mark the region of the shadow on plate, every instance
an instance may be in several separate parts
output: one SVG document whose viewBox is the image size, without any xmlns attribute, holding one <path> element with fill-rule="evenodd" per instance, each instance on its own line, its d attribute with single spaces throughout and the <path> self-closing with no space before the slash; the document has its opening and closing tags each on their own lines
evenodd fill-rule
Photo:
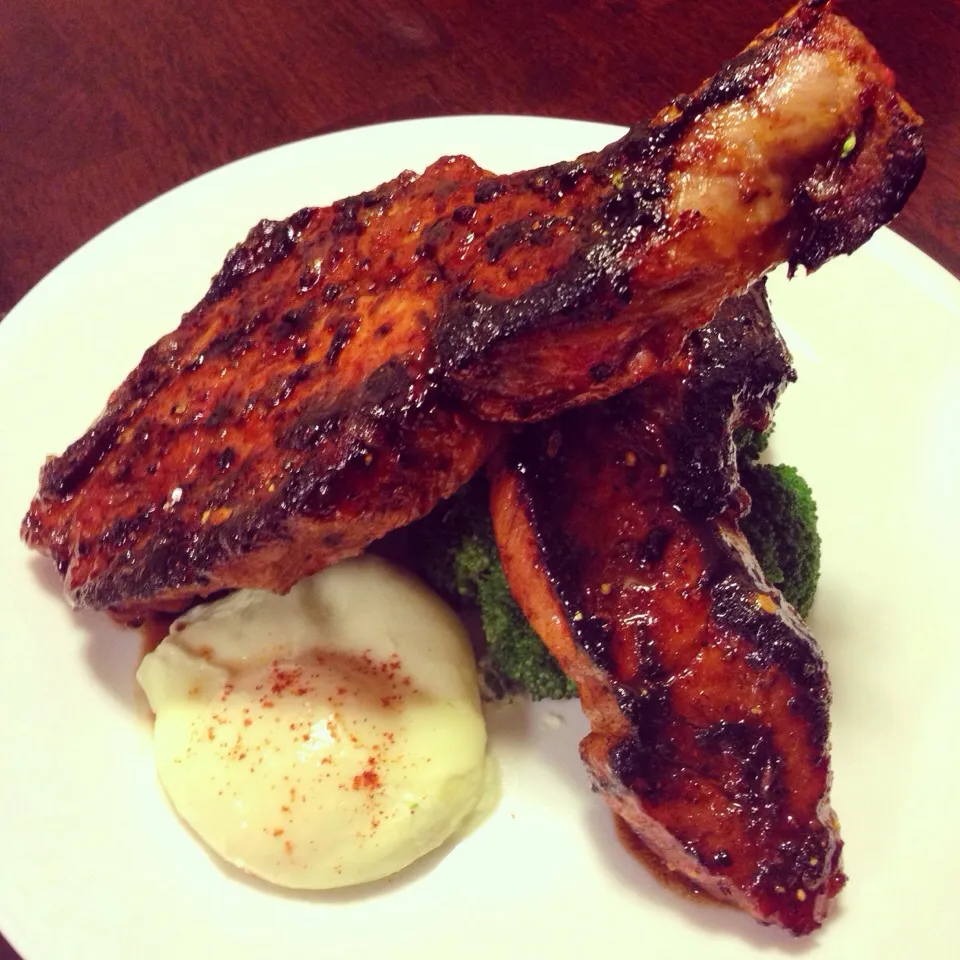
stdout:
<svg viewBox="0 0 960 960">
<path fill-rule="evenodd" d="M 323 905 L 341 905 L 375 900 L 416 883 L 436 869 L 453 849 L 459 838 L 455 836 L 397 873 L 379 880 L 328 891 L 296 890 L 278 886 L 247 873 L 224 860 L 211 850 L 198 837 L 196 841 L 203 846 L 211 861 L 223 875 L 231 881 L 244 884 L 268 896 Z M 193 833 L 192 829 L 181 819 L 182 828 Z"/>
<path fill-rule="evenodd" d="M 681 914 L 690 924 L 699 927 L 709 934 L 718 934 L 738 938 L 755 949 L 773 951 L 784 956 L 800 956 L 818 947 L 821 933 L 799 938 L 778 927 L 762 925 L 738 909 L 709 899 L 672 889 L 672 882 L 664 882 L 655 875 L 655 871 L 637 859 L 618 838 L 614 818 L 604 803 L 596 796 L 596 802 L 584 810 L 584 827 L 592 837 L 607 869 L 625 886 L 631 887 L 640 898 L 657 909 Z M 835 905 L 825 927 L 827 935 L 831 924 L 835 923 L 840 911 Z"/>
<path fill-rule="evenodd" d="M 143 642 L 139 631 L 119 626 L 104 612 L 80 609 L 69 611 L 73 628 L 82 635 L 85 658 L 96 681 L 113 697 L 139 715 L 146 709 L 145 700 L 135 679 L 135 674 L 142 657 Z M 49 558 L 34 554 L 30 560 L 30 566 L 39 587 L 66 607 L 62 580 Z"/>
<path fill-rule="evenodd" d="M 658 871 L 625 847 L 618 836 L 613 815 L 601 797 L 591 792 L 588 775 L 579 758 L 579 734 L 587 729 L 584 721 L 580 726 L 569 715 L 575 703 L 559 705 L 565 715 L 562 725 L 538 736 L 538 757 L 561 774 L 580 800 L 582 828 L 591 839 L 603 866 L 623 887 L 632 889 L 638 899 L 660 911 L 682 915 L 687 922 L 709 933 L 735 937 L 757 950 L 767 950 L 787 956 L 800 956 L 817 947 L 821 934 L 798 938 L 777 927 L 762 925 L 737 909 L 675 887 L 682 886 L 677 881 L 659 877 Z M 537 708 L 509 710 L 510 718 L 523 716 L 528 737 L 531 726 L 542 720 L 545 704 Z M 502 714 L 491 731 L 496 743 L 506 731 Z M 841 911 L 835 904 L 823 931 L 827 936 Z"/>
<path fill-rule="evenodd" d="M 841 647 L 846 647 L 863 631 L 857 629 L 857 620 L 853 613 L 849 597 L 832 589 L 830 583 L 821 583 L 818 587 L 815 603 L 806 621 L 807 625 L 820 647 L 829 666 L 833 653 L 839 653 Z"/>
</svg>

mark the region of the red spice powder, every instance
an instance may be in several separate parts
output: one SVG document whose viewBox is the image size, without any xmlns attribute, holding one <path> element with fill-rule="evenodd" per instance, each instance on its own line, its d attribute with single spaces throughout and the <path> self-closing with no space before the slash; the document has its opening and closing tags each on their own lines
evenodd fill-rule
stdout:
<svg viewBox="0 0 960 960">
<path fill-rule="evenodd" d="M 282 694 L 292 687 L 298 687 L 294 692 L 298 695 L 308 692 L 301 682 L 303 671 L 301 666 L 295 666 L 285 669 L 280 667 L 279 662 L 275 660 L 272 665 L 272 677 L 271 690 L 273 694 L 278 695 Z"/>
<path fill-rule="evenodd" d="M 380 785 L 380 780 L 378 775 L 372 768 L 368 768 L 358 775 L 353 778 L 353 790 L 368 789 L 377 789 Z"/>
</svg>

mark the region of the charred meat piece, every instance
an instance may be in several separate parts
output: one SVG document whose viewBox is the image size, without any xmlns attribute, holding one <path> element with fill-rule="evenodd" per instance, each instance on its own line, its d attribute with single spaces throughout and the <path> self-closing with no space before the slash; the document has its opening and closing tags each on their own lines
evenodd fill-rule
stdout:
<svg viewBox="0 0 960 960">
<path fill-rule="evenodd" d="M 823 659 L 803 623 L 764 578 L 736 524 L 744 495 L 738 495 L 729 426 L 747 414 L 757 425 L 791 373 L 785 349 L 756 301 L 740 301 L 692 339 L 689 370 L 662 374 L 611 401 L 567 413 L 554 422 L 528 427 L 495 458 L 491 499 L 495 533 L 510 587 L 530 621 L 576 684 L 592 729 L 581 745 L 581 755 L 604 799 L 657 859 L 711 895 L 800 935 L 817 928 L 843 882 L 836 820 L 829 804 L 828 718 L 829 688 Z M 689 459 L 690 452 L 709 449 L 717 455 Z M 717 438 L 717 419 L 724 419 L 723 438 Z"/>
<path fill-rule="evenodd" d="M 892 76 L 862 35 L 821 1 L 801 4 L 698 90 L 599 153 L 533 171 L 498 178 L 463 157 L 443 158 L 419 176 L 408 172 L 368 193 L 258 226 L 228 256 L 205 298 L 144 356 L 88 433 L 42 468 L 39 491 L 22 525 L 25 541 L 55 558 L 71 602 L 131 617 L 157 609 L 176 610 L 224 588 L 259 587 L 278 591 L 423 514 L 475 472 L 500 433 L 489 421 L 538 419 L 630 387 L 672 361 L 686 333 L 708 321 L 720 303 L 781 261 L 814 268 L 833 255 L 854 249 L 901 208 L 924 167 L 918 119 L 895 92 Z"/>
</svg>

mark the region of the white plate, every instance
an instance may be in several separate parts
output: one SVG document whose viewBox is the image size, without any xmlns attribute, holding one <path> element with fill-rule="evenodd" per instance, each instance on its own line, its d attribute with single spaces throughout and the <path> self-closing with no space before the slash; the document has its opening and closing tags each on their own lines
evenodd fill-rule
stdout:
<svg viewBox="0 0 960 960">
<path fill-rule="evenodd" d="M 833 683 L 834 802 L 843 823 L 849 884 L 825 930 L 803 943 L 724 908 L 694 905 L 663 889 L 618 845 L 602 801 L 590 792 L 576 754 L 584 723 L 575 704 L 493 711 L 490 735 L 503 769 L 504 795 L 496 814 L 466 840 L 389 883 L 337 895 L 290 896 L 247 881 L 217 863 L 171 813 L 154 779 L 148 724 L 132 691 L 139 641 L 96 614 L 71 612 L 60 598 L 52 567 L 20 545 L 17 532 L 43 460 L 83 431 L 145 348 L 201 296 L 228 248 L 260 217 L 277 217 L 363 189 L 446 153 L 467 152 L 488 168 L 507 171 L 575 155 L 611 140 L 620 132 L 607 126 L 542 119 L 477 117 L 409 122 L 351 131 L 291 145 L 241 161 L 185 185 L 140 209 L 74 254 L 23 300 L 0 327 L 0 927 L 29 960 L 140 958 L 263 958 L 582 957 L 627 952 L 657 958 L 709 955 L 715 960 L 815 950 L 818 958 L 943 957 L 951 953 L 955 868 L 960 859 L 956 733 L 960 725 L 960 671 L 955 554 L 960 538 L 960 477 L 956 423 L 960 422 L 960 284 L 897 236 L 885 231 L 854 257 L 833 263 L 812 278 L 773 282 L 774 311 L 796 355 L 801 380 L 788 391 L 779 414 L 773 455 L 800 466 L 819 498 L 824 546 L 823 580 L 812 620 L 830 663 Z"/>
</svg>

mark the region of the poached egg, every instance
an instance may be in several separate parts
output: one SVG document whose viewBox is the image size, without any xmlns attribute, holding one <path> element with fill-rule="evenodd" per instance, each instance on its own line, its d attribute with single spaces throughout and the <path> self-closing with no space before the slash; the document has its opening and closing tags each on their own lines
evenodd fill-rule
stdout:
<svg viewBox="0 0 960 960">
<path fill-rule="evenodd" d="M 376 557 L 344 561 L 298 583 L 286 596 L 248 589 L 196 608 L 174 622 L 168 636 L 143 660 L 136 676 L 155 715 L 154 746 L 158 776 L 177 813 L 220 856 L 249 873 L 285 887 L 320 890 L 367 882 L 395 873 L 443 843 L 471 817 L 485 789 L 486 735 L 473 656 L 460 618 L 420 582 Z"/>
</svg>

